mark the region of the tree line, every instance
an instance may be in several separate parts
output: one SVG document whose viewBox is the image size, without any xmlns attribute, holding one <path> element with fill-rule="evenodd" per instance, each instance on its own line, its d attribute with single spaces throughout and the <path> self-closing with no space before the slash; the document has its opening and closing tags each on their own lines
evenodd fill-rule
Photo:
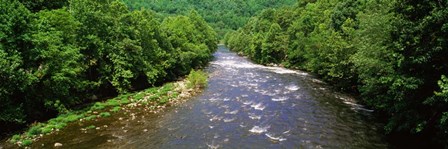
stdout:
<svg viewBox="0 0 448 149">
<path fill-rule="evenodd" d="M 247 24 L 235 31 L 228 33 L 225 37 L 225 44 L 233 50 L 247 56 L 252 60 L 261 64 L 277 63 L 287 67 L 306 70 L 316 74 L 339 89 L 359 94 L 363 102 L 372 108 L 386 121 L 385 132 L 391 135 L 408 136 L 419 138 L 430 138 L 425 140 L 417 140 L 423 142 L 427 141 L 448 147 L 448 77 L 448 21 L 448 1 L 392 0 L 300 0 L 292 7 L 265 10 L 257 16 L 250 19 Z"/>
<path fill-rule="evenodd" d="M 137 10 L 143 8 L 150 9 L 160 13 L 164 16 L 167 16 L 175 14 L 182 14 L 187 13 L 191 10 L 197 10 L 211 26 L 215 29 L 221 39 L 225 34 L 225 33 L 231 30 L 235 30 L 244 25 L 250 18 L 250 17 L 254 16 L 264 9 L 269 8 L 275 8 L 287 5 L 293 5 L 297 0 L 279 0 L 281 1 L 273 0 L 174 0 L 176 1 L 168 0 L 123 0 L 130 8 Z"/>
<path fill-rule="evenodd" d="M 104 98 L 161 84 L 187 74 L 193 69 L 205 66 L 211 58 L 211 54 L 217 49 L 217 34 L 196 11 L 191 11 L 184 16 L 173 16 L 161 18 L 158 14 L 150 10 L 136 10 L 132 11 L 122 2 L 118 0 L 59 0 L 39 1 L 17 0 L 1 0 L 0 5 L 0 119 L 1 133 L 6 133 L 12 126 L 22 126 L 37 121 L 44 120 L 78 107 Z"/>
</svg>

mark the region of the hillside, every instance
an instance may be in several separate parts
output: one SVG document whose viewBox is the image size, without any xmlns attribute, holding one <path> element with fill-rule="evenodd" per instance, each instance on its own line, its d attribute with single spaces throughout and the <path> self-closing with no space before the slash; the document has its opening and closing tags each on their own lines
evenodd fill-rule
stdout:
<svg viewBox="0 0 448 149">
<path fill-rule="evenodd" d="M 188 13 L 192 9 L 197 10 L 199 14 L 203 16 L 206 21 L 217 31 L 218 35 L 222 38 L 224 34 L 230 30 L 235 30 L 244 25 L 248 21 L 250 17 L 254 16 L 263 10 L 267 8 L 276 8 L 284 6 L 293 5 L 297 0 L 284 0 L 280 1 L 270 0 L 209 0 L 205 1 L 191 0 L 179 0 L 175 1 L 169 0 L 122 0 L 132 9 L 142 9 L 140 8 L 150 9 L 165 15 L 182 14 Z"/>
</svg>

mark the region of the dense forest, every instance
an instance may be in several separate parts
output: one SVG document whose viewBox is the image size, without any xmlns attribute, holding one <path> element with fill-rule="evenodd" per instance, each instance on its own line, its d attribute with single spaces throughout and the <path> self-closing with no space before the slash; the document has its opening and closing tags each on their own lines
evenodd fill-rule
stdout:
<svg viewBox="0 0 448 149">
<path fill-rule="evenodd" d="M 161 84 L 187 74 L 194 68 L 203 67 L 211 59 L 211 55 L 217 48 L 217 34 L 195 10 L 190 11 L 184 16 L 172 16 L 161 19 L 155 12 L 148 10 L 141 10 L 131 11 L 124 2 L 113 0 L 61 0 L 39 1 L 17 0 L 1 0 L 0 5 L 0 123 L 1 133 L 9 132 L 14 127 L 22 127 L 27 124 L 48 119 L 58 114 L 62 114 L 75 108 L 109 97 Z"/>
<path fill-rule="evenodd" d="M 429 139 L 415 140 L 419 142 L 431 141 L 448 147 L 448 77 L 448 48 L 448 1 L 392 0 L 318 0 L 314 1 L 300 1 L 293 7 L 278 9 L 268 9 L 253 18 L 243 27 L 234 32 L 228 33 L 225 38 L 225 43 L 233 50 L 247 56 L 254 61 L 261 64 L 281 64 L 286 67 L 301 69 L 315 73 L 339 89 L 360 94 L 362 101 L 369 106 L 375 109 L 377 114 L 384 118 L 387 123 L 384 130 L 391 135 L 408 136 L 415 136 Z"/>
<path fill-rule="evenodd" d="M 218 39 L 223 38 L 226 45 L 234 51 L 246 56 L 256 63 L 265 65 L 278 64 L 282 66 L 312 72 L 339 90 L 359 95 L 361 101 L 375 111 L 379 118 L 385 122 L 384 133 L 402 138 L 402 142 L 417 141 L 438 147 L 448 148 L 448 1 L 436 0 L 287 0 L 280 1 L 270 0 L 209 0 L 205 1 L 185 0 L 40 0 L 36 1 L 22 0 L 0 0 L 0 136 L 36 122 L 45 120 L 106 98 L 159 85 L 186 75 L 193 69 L 204 67 L 211 59 L 217 48 Z"/>
<path fill-rule="evenodd" d="M 150 9 L 160 13 L 164 16 L 167 16 L 175 14 L 185 14 L 192 10 L 197 10 L 200 15 L 215 29 L 221 39 L 225 34 L 226 32 L 237 29 L 242 26 L 253 16 L 259 13 L 263 10 L 267 8 L 277 8 L 283 6 L 289 5 L 293 5 L 297 0 L 231 0 L 174 0 L 176 1 L 168 0 L 123 0 L 130 8 L 135 9 L 142 9 L 140 8 Z"/>
</svg>

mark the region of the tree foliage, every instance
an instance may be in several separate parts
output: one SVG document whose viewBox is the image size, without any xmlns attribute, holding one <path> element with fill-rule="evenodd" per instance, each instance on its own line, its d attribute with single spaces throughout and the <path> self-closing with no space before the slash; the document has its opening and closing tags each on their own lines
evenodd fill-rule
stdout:
<svg viewBox="0 0 448 149">
<path fill-rule="evenodd" d="M 131 11 L 123 2 L 114 0 L 73 0 L 35 1 L 1 0 L 0 7 L 0 67 L 0 127 L 9 124 L 22 124 L 48 118 L 57 113 L 64 113 L 80 105 L 94 101 L 104 97 L 132 91 L 156 85 L 189 73 L 191 69 L 202 67 L 206 64 L 217 47 L 217 37 L 216 33 L 197 12 L 193 11 L 186 16 L 175 16 L 166 18 L 162 21 L 157 17 L 157 13 L 149 10 L 141 10 Z"/>
<path fill-rule="evenodd" d="M 226 32 L 236 29 L 243 26 L 249 19 L 251 17 L 259 13 L 263 10 L 267 8 L 276 8 L 280 7 L 294 4 L 297 0 L 283 0 L 279 1 L 271 0 L 208 0 L 204 1 L 192 0 L 178 0 L 174 1 L 168 0 L 123 0 L 131 9 L 137 10 L 143 8 L 150 9 L 159 12 L 165 16 L 169 16 L 175 14 L 188 14 L 192 10 L 197 10 L 197 13 L 203 16 L 206 21 L 217 31 L 220 38 L 223 38 Z"/>
<path fill-rule="evenodd" d="M 278 63 L 288 67 L 303 69 L 313 72 L 340 89 L 359 93 L 366 104 L 375 109 L 377 113 L 387 119 L 386 132 L 391 133 L 403 133 L 418 136 L 436 136 L 431 141 L 447 145 L 447 114 L 448 108 L 446 92 L 446 77 L 448 70 L 447 52 L 448 2 L 441 1 L 398 0 L 394 1 L 376 0 L 343 0 L 339 1 L 323 0 L 316 1 L 300 1 L 293 7 L 274 10 L 267 10 L 252 19 L 245 25 L 236 31 L 228 33 L 225 37 L 225 43 L 233 50 L 244 54 L 255 61 L 263 64 Z"/>
</svg>

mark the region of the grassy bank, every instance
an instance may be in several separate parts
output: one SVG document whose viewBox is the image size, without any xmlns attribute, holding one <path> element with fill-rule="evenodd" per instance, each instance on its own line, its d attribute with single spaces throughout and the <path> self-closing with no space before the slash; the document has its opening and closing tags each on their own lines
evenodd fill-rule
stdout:
<svg viewBox="0 0 448 149">
<path fill-rule="evenodd" d="M 102 102 L 97 102 L 86 108 L 74 111 L 70 111 L 46 122 L 32 124 L 25 132 L 13 136 L 7 141 L 10 143 L 15 144 L 21 147 L 25 147 L 30 145 L 42 137 L 53 133 L 57 131 L 62 131 L 70 123 L 80 123 L 111 116 L 116 113 L 128 109 L 134 109 L 138 108 L 146 111 L 155 113 L 160 112 L 160 110 L 168 106 L 179 104 L 198 92 L 206 86 L 207 82 L 207 74 L 202 71 L 196 71 L 192 70 L 187 78 L 181 81 L 166 84 L 160 87 L 155 87 L 133 93 L 125 94 L 116 97 Z M 96 126 L 88 127 L 85 129 L 92 129 Z"/>
</svg>

